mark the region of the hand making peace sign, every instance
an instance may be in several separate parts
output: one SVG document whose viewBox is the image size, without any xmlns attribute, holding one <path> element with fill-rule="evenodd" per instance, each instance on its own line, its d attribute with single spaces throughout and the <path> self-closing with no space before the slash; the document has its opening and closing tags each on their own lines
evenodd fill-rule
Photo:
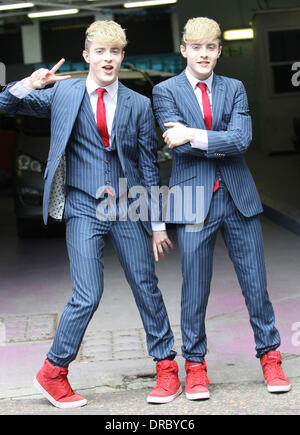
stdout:
<svg viewBox="0 0 300 435">
<path fill-rule="evenodd" d="M 60 76 L 54 75 L 57 71 L 65 61 L 63 57 L 58 63 L 54 65 L 52 69 L 50 70 L 43 68 L 41 68 L 32 73 L 30 77 L 27 77 L 24 81 L 25 86 L 34 89 L 41 89 L 48 85 L 53 83 L 71 78 L 71 75 Z"/>
</svg>

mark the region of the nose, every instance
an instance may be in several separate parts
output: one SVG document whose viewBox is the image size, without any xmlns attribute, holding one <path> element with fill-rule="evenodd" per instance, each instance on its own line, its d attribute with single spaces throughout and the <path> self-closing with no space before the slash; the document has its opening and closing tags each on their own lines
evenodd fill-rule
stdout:
<svg viewBox="0 0 300 435">
<path fill-rule="evenodd" d="M 111 61 L 112 59 L 111 55 L 110 50 L 107 50 L 105 53 L 105 60 L 107 61 Z"/>
<path fill-rule="evenodd" d="M 203 57 L 207 57 L 207 51 L 206 47 L 202 47 L 200 52 L 200 56 Z"/>
</svg>

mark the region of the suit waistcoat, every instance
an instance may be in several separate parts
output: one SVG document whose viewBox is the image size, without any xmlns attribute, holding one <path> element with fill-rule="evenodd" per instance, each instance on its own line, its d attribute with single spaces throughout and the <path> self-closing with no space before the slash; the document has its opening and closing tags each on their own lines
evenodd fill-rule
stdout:
<svg viewBox="0 0 300 435">
<path fill-rule="evenodd" d="M 105 190 L 105 187 L 112 187 L 115 191 L 116 197 L 118 194 L 119 178 L 124 177 L 114 142 L 106 149 L 97 128 L 88 93 L 86 91 L 71 135 L 66 150 L 66 184 L 79 189 L 87 193 L 93 197 L 96 197 Z"/>
</svg>

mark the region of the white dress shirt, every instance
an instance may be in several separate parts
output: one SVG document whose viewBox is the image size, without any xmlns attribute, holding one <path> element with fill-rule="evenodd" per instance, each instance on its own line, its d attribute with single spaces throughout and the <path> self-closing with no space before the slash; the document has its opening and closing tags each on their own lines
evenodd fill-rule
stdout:
<svg viewBox="0 0 300 435">
<path fill-rule="evenodd" d="M 202 95 L 201 89 L 196 85 L 199 83 L 205 83 L 207 87 L 207 93 L 212 107 L 212 91 L 213 73 L 204 81 L 199 80 L 196 78 L 186 69 L 185 72 L 186 76 L 192 87 L 194 91 L 202 113 L 204 117 Z M 201 129 L 197 129 L 195 140 L 190 143 L 193 148 L 198 148 L 204 150 L 208 150 L 208 139 L 207 130 Z"/>
</svg>

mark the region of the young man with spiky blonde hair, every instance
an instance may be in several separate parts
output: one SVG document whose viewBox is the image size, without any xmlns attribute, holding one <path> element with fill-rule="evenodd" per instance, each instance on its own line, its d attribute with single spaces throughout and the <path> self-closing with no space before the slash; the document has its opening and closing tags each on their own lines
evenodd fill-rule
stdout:
<svg viewBox="0 0 300 435">
<path fill-rule="evenodd" d="M 127 39 L 125 31 L 119 24 L 113 21 L 95 21 L 88 27 L 86 31 L 85 48 L 88 52 L 89 48 L 91 42 L 108 42 L 111 44 L 116 45 L 125 49 L 127 43 Z"/>
<path fill-rule="evenodd" d="M 149 99 L 127 88 L 118 81 L 118 75 L 124 55 L 124 48 L 127 44 L 125 31 L 114 21 L 96 21 L 87 30 L 83 57 L 89 65 L 88 79 L 72 79 L 68 76 L 59 76 L 55 73 L 63 63 L 63 58 L 51 70 L 41 69 L 22 81 L 8 86 L 0 95 L 0 109 L 12 113 L 51 118 L 51 144 L 45 174 L 43 209 L 45 224 L 49 215 L 55 219 L 66 218 L 66 238 L 73 284 L 73 293 L 61 317 L 54 341 L 43 366 L 33 382 L 41 393 L 54 405 L 60 408 L 72 408 L 86 405 L 86 399 L 74 393 L 67 378 L 69 364 L 75 359 L 85 331 L 100 301 L 103 290 L 103 253 L 105 235 L 110 237 L 133 293 L 145 329 L 149 354 L 157 361 L 173 360 L 176 354 L 172 349 L 174 339 L 155 273 L 154 261 L 172 246 L 163 225 L 140 220 L 108 219 L 99 218 L 98 209 L 104 199 L 121 195 L 118 180 L 126 178 L 128 187 L 143 186 L 150 194 L 151 186 L 159 186 L 160 180 L 157 159 L 157 141 L 154 119 Z M 173 395 L 181 393 L 179 380 Z M 55 83 L 54 87 L 43 89 L 51 83 Z"/>
<path fill-rule="evenodd" d="M 183 281 L 182 286 L 181 324 L 183 344 L 182 353 L 186 360 L 186 382 L 185 389 L 187 398 L 192 400 L 209 398 L 207 370 L 205 361 L 206 347 L 205 318 L 212 274 L 213 254 L 217 232 L 221 232 L 235 268 L 248 310 L 256 344 L 256 356 L 260 359 L 269 392 L 285 392 L 290 390 L 291 386 L 282 369 L 280 352 L 276 350 L 280 344 L 280 337 L 274 323 L 274 312 L 267 291 L 262 235 L 259 214 L 263 211 L 257 190 L 243 155 L 249 147 L 253 135 L 245 88 L 239 80 L 216 75 L 213 71 L 221 54 L 221 31 L 217 21 L 204 17 L 189 19 L 184 29 L 181 52 L 187 63 L 186 69 L 180 74 L 155 86 L 153 92 L 155 114 L 162 129 L 165 141 L 173 151 L 173 164 L 170 185 L 182 189 L 182 201 L 184 205 L 185 188 L 193 189 L 193 210 L 197 209 L 195 202 L 197 188 L 202 187 L 204 192 L 204 202 L 201 215 L 195 218 L 193 232 L 191 222 L 185 220 L 185 213 L 180 220 L 172 208 L 170 212 L 170 222 L 177 224 L 178 241 L 181 253 Z M 176 372 L 169 376 L 176 381 Z"/>
<path fill-rule="evenodd" d="M 221 45 L 221 30 L 219 24 L 215 21 L 209 18 L 205 17 L 200 17 L 196 18 L 193 18 L 188 21 L 185 26 L 182 38 L 182 45 L 192 41 L 202 41 L 206 39 L 215 40 L 213 39 L 218 39 Z"/>
</svg>

